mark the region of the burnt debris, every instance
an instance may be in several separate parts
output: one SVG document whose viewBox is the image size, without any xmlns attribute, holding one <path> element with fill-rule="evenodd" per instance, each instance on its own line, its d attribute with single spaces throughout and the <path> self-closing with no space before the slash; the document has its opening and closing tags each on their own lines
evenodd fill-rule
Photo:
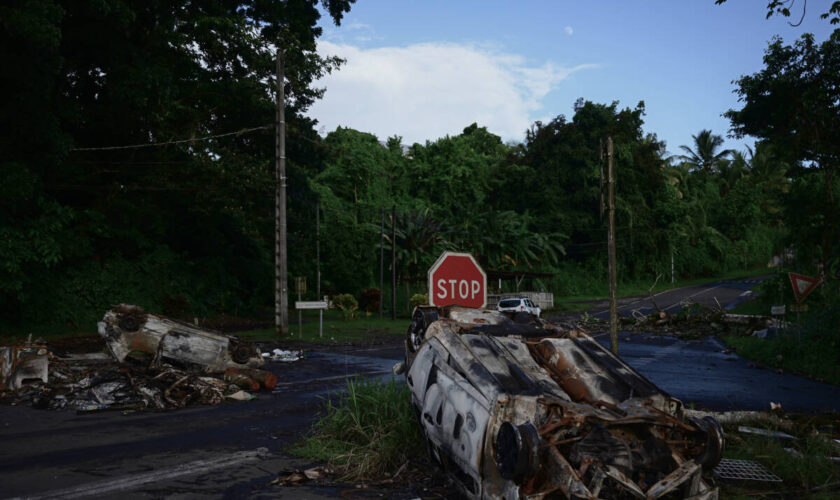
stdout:
<svg viewBox="0 0 840 500">
<path fill-rule="evenodd" d="M 453 307 L 437 309 L 426 307 L 418 309 L 407 334 L 405 373 L 418 419 L 433 455 L 468 498 L 484 499 L 547 498 L 681 498 L 704 499 L 717 498 L 718 492 L 701 475 L 717 466 L 724 449 L 724 433 L 714 418 L 686 418 L 681 402 L 665 393 L 580 329 L 559 327 L 534 318 L 525 321 L 493 311 Z"/>
<path fill-rule="evenodd" d="M 242 391 L 271 390 L 277 383 L 277 375 L 260 367 L 270 355 L 264 356 L 249 342 L 172 319 L 145 312 L 141 307 L 122 304 L 107 312 L 97 326 L 108 352 L 68 355 L 51 351 L 45 342 L 31 340 L 20 345 L 0 347 L 0 401 L 12 404 L 29 404 L 36 408 L 55 409 L 74 409 L 82 413 L 112 410 L 130 411 L 175 409 L 195 404 L 217 405 L 226 399 L 250 399 L 241 395 L 235 398 L 230 397 Z"/>
</svg>

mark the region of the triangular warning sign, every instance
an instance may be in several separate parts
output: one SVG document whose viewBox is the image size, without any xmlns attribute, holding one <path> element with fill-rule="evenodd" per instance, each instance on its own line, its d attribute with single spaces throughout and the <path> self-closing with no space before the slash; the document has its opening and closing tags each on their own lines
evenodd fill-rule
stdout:
<svg viewBox="0 0 840 500">
<path fill-rule="evenodd" d="M 819 283 L 819 279 L 795 273 L 789 273 L 789 276 L 797 302 L 801 302 L 809 294 L 814 290 Z"/>
</svg>

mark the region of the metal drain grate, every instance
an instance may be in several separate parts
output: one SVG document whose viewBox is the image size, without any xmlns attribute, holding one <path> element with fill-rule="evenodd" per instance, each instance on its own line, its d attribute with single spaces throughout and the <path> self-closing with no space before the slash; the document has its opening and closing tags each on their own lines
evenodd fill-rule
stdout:
<svg viewBox="0 0 840 500">
<path fill-rule="evenodd" d="M 759 464 L 753 461 L 744 460 L 722 459 L 718 465 L 714 470 L 715 475 L 724 480 L 742 480 L 772 482 L 782 482 L 782 479 L 772 473 Z"/>
</svg>

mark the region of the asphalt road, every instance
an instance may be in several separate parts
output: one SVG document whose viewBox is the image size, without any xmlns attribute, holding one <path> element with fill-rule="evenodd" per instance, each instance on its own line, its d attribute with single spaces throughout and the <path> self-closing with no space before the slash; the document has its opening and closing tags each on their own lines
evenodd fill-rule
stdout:
<svg viewBox="0 0 840 500">
<path fill-rule="evenodd" d="M 269 367 L 281 380 L 274 392 L 258 394 L 256 400 L 161 413 L 134 413 L 104 412 L 80 416 L 70 411 L 37 410 L 27 407 L 0 406 L 0 498 L 119 498 L 123 500 L 158 498 L 269 498 L 308 499 L 337 498 L 346 484 L 328 488 L 272 486 L 268 484 L 285 468 L 304 468 L 307 464 L 284 454 L 282 449 L 307 430 L 325 395 L 342 389 L 348 376 L 388 377 L 391 366 L 404 357 L 400 337 L 389 344 L 347 348 L 342 352 L 309 352 L 307 358 L 293 363 L 273 363 Z M 672 395 L 695 407 L 719 410 L 738 409 L 768 409 L 770 401 L 781 403 L 786 411 L 840 410 L 840 388 L 753 366 L 727 350 L 715 337 L 694 341 L 642 334 L 620 334 L 620 354 L 628 363 Z M 662 293 L 653 298 L 661 308 L 675 308 L 686 297 L 711 308 L 715 297 L 724 307 L 742 300 L 756 281 L 734 280 Z M 621 306 L 622 315 L 652 307 L 645 299 L 627 299 Z M 421 491 L 401 490 L 389 492 L 387 498 L 406 499 L 423 495 Z M 595 336 L 600 342 L 609 342 L 605 335 Z M 596 308 L 593 313 L 601 315 L 606 311 Z"/>
<path fill-rule="evenodd" d="M 393 345 L 344 354 L 311 352 L 306 359 L 291 363 L 270 363 L 267 368 L 278 374 L 279 384 L 272 393 L 257 393 L 255 400 L 211 406 L 202 406 L 161 413 L 136 413 L 104 412 L 82 415 L 69 411 L 36 410 L 29 407 L 1 406 L 0 412 L 0 498 L 115 498 L 126 499 L 173 498 L 337 498 L 339 487 L 323 489 L 305 487 L 287 488 L 269 485 L 285 468 L 303 468 L 309 464 L 282 454 L 282 449 L 307 431 L 325 396 L 344 387 L 347 378 L 355 376 L 389 377 L 394 361 L 402 357 L 401 347 Z M 413 492 L 397 493 L 390 498 L 414 498 Z M 384 353 L 387 357 L 369 356 Z"/>
<path fill-rule="evenodd" d="M 754 293 L 750 290 L 772 275 L 773 274 L 748 278 L 727 280 L 698 285 L 694 285 L 665 291 L 654 294 L 652 298 L 645 296 L 618 299 L 618 314 L 629 317 L 635 310 L 647 315 L 655 310 L 654 303 L 663 311 L 669 313 L 677 313 L 687 304 L 697 304 L 707 310 L 718 310 L 718 304 L 726 309 L 731 309 L 750 297 Z M 606 320 L 609 316 L 609 302 L 605 300 L 590 303 L 589 315 Z"/>
</svg>

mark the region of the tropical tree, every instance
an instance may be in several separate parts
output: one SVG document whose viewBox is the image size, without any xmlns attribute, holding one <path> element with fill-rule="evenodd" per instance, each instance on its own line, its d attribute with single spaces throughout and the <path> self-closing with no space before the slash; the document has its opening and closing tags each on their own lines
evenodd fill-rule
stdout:
<svg viewBox="0 0 840 500">
<path fill-rule="evenodd" d="M 316 49 L 322 11 L 338 23 L 354 0 L 223 1 L 173 2 L 18 0 L 0 5 L 0 93 L 8 97 L 0 101 L 0 213 L 0 317 L 13 320 L 40 319 L 47 308 L 56 322 L 91 321 L 111 304 L 129 300 L 165 312 L 182 312 L 166 305 L 187 303 L 192 312 L 254 310 L 261 297 L 271 297 L 271 269 L 273 176 L 276 45 L 282 42 L 288 62 L 286 84 L 288 135 L 309 141 L 289 141 L 289 261 L 293 266 L 302 261 L 303 228 L 311 226 L 311 193 L 303 179 L 321 164 L 312 121 L 301 115 L 323 92 L 312 83 L 339 65 L 340 59 L 319 55 Z"/>
<path fill-rule="evenodd" d="M 790 172 L 800 176 L 813 176 L 819 171 L 825 189 L 818 190 L 823 194 L 822 200 L 810 202 L 812 217 L 819 219 L 825 229 L 811 234 L 819 234 L 819 240 L 801 241 L 799 246 L 820 246 L 823 265 L 827 262 L 834 246 L 840 242 L 840 229 L 835 222 L 840 218 L 840 207 L 835 194 L 835 180 L 840 163 L 840 30 L 835 30 L 826 42 L 817 43 L 812 34 L 805 34 L 792 45 L 784 45 L 780 38 L 776 38 L 769 44 L 764 56 L 765 67 L 757 73 L 740 77 L 736 91 L 743 106 L 740 110 L 730 109 L 725 114 L 732 122 L 732 131 L 739 137 L 750 135 L 773 143 L 776 153 L 785 155 L 785 159 L 791 162 L 804 162 L 804 167 Z"/>
<path fill-rule="evenodd" d="M 692 169 L 702 171 L 708 173 L 719 171 L 721 165 L 733 151 L 728 149 L 721 150 L 719 149 L 723 144 L 723 138 L 719 135 L 713 134 L 711 130 L 704 129 L 697 134 L 692 136 L 694 143 L 694 149 L 684 144 L 679 147 L 687 154 L 678 156 L 677 158 L 687 163 Z"/>
</svg>

